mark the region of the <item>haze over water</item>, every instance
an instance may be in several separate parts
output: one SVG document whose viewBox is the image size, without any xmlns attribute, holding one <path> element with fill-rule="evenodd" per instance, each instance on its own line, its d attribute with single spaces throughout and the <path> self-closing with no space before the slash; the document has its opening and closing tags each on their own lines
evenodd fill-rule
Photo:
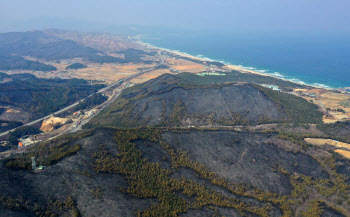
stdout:
<svg viewBox="0 0 350 217">
<path fill-rule="evenodd" d="M 272 35 L 237 34 L 231 33 L 203 32 L 199 32 L 149 35 L 141 37 L 142 41 L 155 46 L 179 51 L 200 57 L 212 59 L 235 65 L 240 65 L 246 68 L 295 81 L 319 86 L 335 88 L 346 87 L 350 87 L 350 38 L 343 36 L 321 36 L 317 35 L 311 36 Z"/>
<path fill-rule="evenodd" d="M 350 5 L 350 0 L 325 1 L 313 0 L 286 0 L 282 1 L 270 0 L 261 1 L 257 0 L 248 1 L 236 0 L 186 0 L 168 1 L 150 0 L 146 1 L 124 0 L 85 1 L 79 0 L 74 1 L 66 0 L 55 1 L 39 0 L 34 1 L 22 0 L 10 0 L 0 6 L 0 32 L 32 30 L 33 29 L 57 28 L 84 31 L 122 33 L 124 28 L 117 28 L 136 24 L 131 28 L 138 34 L 145 34 L 149 32 L 164 32 L 160 34 L 154 34 L 150 35 L 142 40 L 157 46 L 177 50 L 195 55 L 200 55 L 238 65 L 256 68 L 272 74 L 302 81 L 309 84 L 324 85 L 332 87 L 350 87 L 349 59 L 350 55 L 350 15 L 349 11 Z M 174 31 L 156 31 L 159 26 L 165 27 L 169 30 L 174 28 L 183 29 L 189 29 L 190 31 L 175 31 L 179 34 L 168 34 Z M 237 34 L 239 32 L 247 34 Z"/>
</svg>

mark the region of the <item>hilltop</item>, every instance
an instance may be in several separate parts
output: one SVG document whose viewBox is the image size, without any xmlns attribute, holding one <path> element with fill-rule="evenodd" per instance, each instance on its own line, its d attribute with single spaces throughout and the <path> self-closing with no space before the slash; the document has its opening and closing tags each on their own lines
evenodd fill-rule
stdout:
<svg viewBox="0 0 350 217">
<path fill-rule="evenodd" d="M 253 125 L 265 123 L 298 122 L 305 123 L 320 123 L 322 119 L 322 114 L 316 106 L 299 97 L 284 93 L 270 90 L 261 86 L 246 83 L 200 84 L 183 79 L 179 76 L 169 74 L 165 74 L 156 78 L 144 83 L 130 88 L 124 91 L 119 98 L 98 116 L 91 121 L 90 126 L 110 126 L 125 127 L 148 126 L 209 126 L 232 125 Z"/>
</svg>

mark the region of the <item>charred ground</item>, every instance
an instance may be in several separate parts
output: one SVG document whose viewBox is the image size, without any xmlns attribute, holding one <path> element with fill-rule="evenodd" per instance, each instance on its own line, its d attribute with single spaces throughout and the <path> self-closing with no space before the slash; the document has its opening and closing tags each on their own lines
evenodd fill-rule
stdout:
<svg viewBox="0 0 350 217">
<path fill-rule="evenodd" d="M 32 148 L 27 154 L 2 162 L 0 184 L 2 211 L 0 216 L 45 216 L 49 214 L 67 216 L 76 213 L 83 216 L 113 216 L 117 213 L 123 216 L 133 216 L 139 214 L 143 216 L 167 215 L 194 216 L 198 215 L 207 216 L 217 215 L 222 216 L 292 216 L 296 215 L 311 216 L 346 216 L 350 213 L 348 209 L 349 179 L 349 162 L 337 156 L 325 153 L 320 153 L 313 146 L 304 151 L 302 146 L 280 139 L 276 133 L 264 133 L 238 132 L 230 130 L 170 129 L 151 128 L 125 129 L 102 128 L 59 138 Z M 37 164 L 48 166 L 42 172 L 30 172 L 31 162 L 30 156 L 36 156 Z M 343 175 L 336 170 L 346 171 Z"/>
<path fill-rule="evenodd" d="M 80 79 L 48 79 L 38 78 L 30 74 L 18 74 L 10 75 L 0 72 L 0 109 L 0 121 L 11 121 L 28 122 L 49 114 L 84 98 L 105 86 L 103 85 L 90 85 L 87 81 Z"/>
<path fill-rule="evenodd" d="M 308 102 L 301 98 L 288 94 L 270 90 L 254 84 L 240 83 L 206 84 L 191 83 L 181 78 L 181 74 L 178 76 L 166 74 L 147 82 L 125 90 L 117 100 L 90 123 L 90 127 L 95 126 L 111 126 L 124 127 L 147 126 L 192 126 L 253 125 L 265 123 L 297 122 L 302 123 L 320 123 L 322 120 L 322 113 L 318 111 L 317 106 Z"/>
<path fill-rule="evenodd" d="M 349 216 L 350 194 L 349 160 L 333 152 L 327 146 L 320 148 L 305 143 L 304 138 L 311 135 L 322 137 L 342 136 L 347 137 L 347 132 L 337 131 L 326 132 L 329 126 L 321 125 L 317 128 L 314 124 L 321 123 L 322 115 L 316 106 L 301 98 L 285 93 L 273 91 L 254 84 L 240 83 L 206 84 L 199 82 L 191 82 L 178 76 L 166 74 L 150 81 L 125 90 L 117 100 L 103 111 L 87 125 L 90 129 L 75 134 L 63 136 L 31 147 L 23 154 L 1 161 L 0 176 L 0 216 L 117 216 L 214 216 Z M 35 157 L 37 164 L 46 166 L 45 170 L 31 171 L 31 157 Z M 257 125 L 268 123 L 269 128 L 253 128 Z"/>
</svg>

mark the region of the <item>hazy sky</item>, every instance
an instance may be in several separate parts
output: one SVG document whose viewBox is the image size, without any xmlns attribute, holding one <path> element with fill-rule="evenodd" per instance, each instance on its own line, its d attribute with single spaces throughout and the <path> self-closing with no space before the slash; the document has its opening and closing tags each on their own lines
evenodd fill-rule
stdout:
<svg viewBox="0 0 350 217">
<path fill-rule="evenodd" d="M 52 19 L 64 18 L 65 25 L 75 22 L 91 22 L 109 25 L 126 25 L 130 24 L 151 25 L 163 25 L 187 28 L 206 29 L 223 29 L 233 31 L 246 31 L 299 32 L 332 32 L 337 34 L 350 33 L 350 0 L 344 0 L 170 0 L 56 0 L 0 0 L 0 26 L 15 26 L 22 22 L 52 22 Z M 42 20 L 44 16 L 46 20 Z"/>
</svg>

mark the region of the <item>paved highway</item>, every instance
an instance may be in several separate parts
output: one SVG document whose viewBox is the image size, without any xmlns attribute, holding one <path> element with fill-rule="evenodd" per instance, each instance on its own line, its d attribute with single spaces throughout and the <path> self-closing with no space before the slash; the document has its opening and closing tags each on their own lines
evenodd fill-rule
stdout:
<svg viewBox="0 0 350 217">
<path fill-rule="evenodd" d="M 76 106 L 87 98 L 85 98 L 75 103 L 60 110 L 50 114 L 46 116 L 30 122 L 25 124 L 21 126 L 2 133 L 0 133 L 0 137 L 4 136 L 13 131 L 23 126 L 29 126 L 44 120 L 47 119 L 52 116 L 63 112 L 68 110 Z M 146 69 L 136 74 L 134 74 L 119 80 L 116 82 L 112 84 L 97 91 L 99 93 L 101 93 L 120 84 L 125 81 L 127 82 L 128 81 L 154 69 L 154 67 L 148 69 Z M 161 59 L 161 63 L 163 62 L 163 58 L 159 58 Z M 117 93 L 117 97 L 120 96 Z M 116 97 L 112 97 L 115 99 Z M 104 108 L 105 108 L 104 106 L 101 110 Z"/>
</svg>

